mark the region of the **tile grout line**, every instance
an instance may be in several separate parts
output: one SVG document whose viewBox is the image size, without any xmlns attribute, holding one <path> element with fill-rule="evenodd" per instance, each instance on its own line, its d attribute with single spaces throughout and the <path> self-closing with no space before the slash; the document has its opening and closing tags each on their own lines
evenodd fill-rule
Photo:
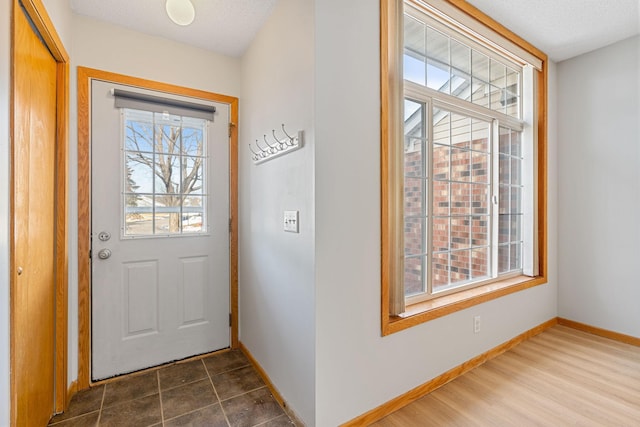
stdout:
<svg viewBox="0 0 640 427">
<path fill-rule="evenodd" d="M 201 359 L 202 362 L 210 382 L 213 389 L 222 413 L 227 423 L 227 425 L 231 427 L 231 424 L 224 409 L 222 405 L 222 401 L 221 401 L 215 386 L 212 380 L 212 377 L 205 363 L 204 364 L 204 359 Z"/>
<path fill-rule="evenodd" d="M 71 421 L 77 420 L 79 418 L 85 417 L 92 414 L 96 412 L 100 413 L 100 409 L 95 410 L 79 414 L 56 422 L 49 422 L 46 427 L 54 427 L 64 423 L 68 423 Z M 55 414 L 58 415 L 60 414 Z"/>
<path fill-rule="evenodd" d="M 230 368 L 226 370 L 218 372 L 216 375 L 225 374 L 228 372 L 231 372 L 236 371 L 239 369 L 246 368 L 247 366 L 251 366 L 251 363 L 247 363 L 246 365 L 238 366 L 237 366 L 234 368 Z"/>
<path fill-rule="evenodd" d="M 266 385 L 262 385 L 262 386 L 240 393 L 241 394 L 234 395 L 223 400 L 220 400 L 220 402 L 225 402 L 248 394 L 262 389 L 265 388 L 269 391 L 270 395 L 271 393 L 271 392 Z M 280 406 L 279 403 L 278 406 Z"/>
<path fill-rule="evenodd" d="M 236 371 L 242 369 L 242 368 L 251 367 L 253 368 L 251 364 L 248 363 L 248 364 L 232 368 L 224 370 L 224 371 L 217 372 L 216 375 L 220 375 L 226 373 Z"/>
<path fill-rule="evenodd" d="M 283 416 L 290 420 L 290 419 L 286 413 L 284 413 L 264 421 L 251 427 L 258 427 L 263 426 L 272 421 Z"/>
<path fill-rule="evenodd" d="M 273 417 L 258 424 L 251 426 L 254 427 L 258 427 L 263 425 L 280 417 L 285 416 L 287 420 L 291 421 L 291 419 L 287 413 L 275 398 L 273 399 L 282 410 L 282 414 Z M 243 396 L 262 389 L 266 389 L 273 398 L 273 395 L 269 389 L 266 385 L 241 393 L 237 395 L 232 396 L 224 400 L 224 402 L 237 398 Z M 221 399 L 220 403 L 223 402 Z"/>
<path fill-rule="evenodd" d="M 220 400 L 220 403 L 228 401 L 251 393 L 262 389 L 266 389 L 273 398 L 273 395 L 271 391 L 265 383 L 263 386 L 250 390 L 244 392 L 230 397 L 224 400 Z M 291 421 L 291 418 L 277 400 L 274 399 L 281 409 L 282 409 L 283 413 L 261 423 L 251 427 L 258 427 L 284 415 L 287 419 Z"/>
<path fill-rule="evenodd" d="M 215 402 L 217 403 L 210 404 L 200 408 L 194 409 L 188 412 L 182 413 L 180 414 L 167 419 L 165 422 L 169 422 L 176 419 L 180 418 L 184 416 L 192 414 L 205 409 L 219 404 L 219 402 Z"/>
<path fill-rule="evenodd" d="M 180 384 L 172 387 L 165 388 L 164 390 L 167 391 L 173 390 L 177 388 L 183 387 L 185 386 L 194 384 L 200 381 L 206 380 L 206 377 L 202 377 L 192 381 L 183 383 Z"/>
<path fill-rule="evenodd" d="M 164 426 L 164 413 L 162 399 L 162 392 L 160 383 L 159 372 L 161 370 L 156 370 L 156 375 L 158 391 L 160 405 L 161 425 Z"/>
<path fill-rule="evenodd" d="M 107 385 L 105 384 L 103 388 L 103 393 L 100 405 L 98 416 L 98 418 L 96 422 L 96 426 L 99 426 L 100 424 L 103 407 L 106 394 Z"/>
<path fill-rule="evenodd" d="M 94 413 L 98 411 L 98 419 L 96 422 L 96 427 L 100 419 L 100 415 L 105 395 L 105 388 L 103 388 L 103 395 L 101 398 L 101 403 L 99 409 L 91 410 L 87 412 L 83 412 L 78 414 L 62 420 L 54 422 L 49 421 L 46 426 L 56 426 L 62 423 L 67 423 L 78 418 L 84 417 Z M 62 415 L 66 412 L 62 412 L 55 415 L 52 419 L 56 416 Z"/>
</svg>

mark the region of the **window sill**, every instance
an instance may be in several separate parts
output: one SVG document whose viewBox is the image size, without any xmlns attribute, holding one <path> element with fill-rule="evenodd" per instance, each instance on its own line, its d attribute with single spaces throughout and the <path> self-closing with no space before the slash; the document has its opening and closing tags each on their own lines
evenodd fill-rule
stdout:
<svg viewBox="0 0 640 427">
<path fill-rule="evenodd" d="M 489 284 L 436 298 L 407 306 L 406 311 L 400 316 L 391 316 L 383 320 L 382 335 L 388 335 L 467 308 L 513 293 L 548 282 L 544 276 L 531 277 L 525 276 L 518 276 Z"/>
</svg>

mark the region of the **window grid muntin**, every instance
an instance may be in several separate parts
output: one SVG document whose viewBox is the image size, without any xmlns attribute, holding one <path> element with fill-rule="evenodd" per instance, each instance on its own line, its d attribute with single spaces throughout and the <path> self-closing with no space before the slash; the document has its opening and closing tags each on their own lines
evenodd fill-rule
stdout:
<svg viewBox="0 0 640 427">
<path fill-rule="evenodd" d="M 474 251 L 486 249 L 487 275 L 464 282 L 459 282 L 444 286 L 434 293 L 431 269 L 427 269 L 425 265 L 430 265 L 434 261 L 429 259 L 429 253 L 427 249 L 422 259 L 421 270 L 426 290 L 424 294 L 406 294 L 408 304 L 433 297 L 478 286 L 491 281 L 498 277 L 495 258 L 491 252 L 498 247 L 494 243 L 496 233 L 493 229 L 495 221 L 491 216 L 492 197 L 494 193 L 493 186 L 494 179 L 488 178 L 487 205 L 490 211 L 485 215 L 472 213 L 468 215 L 454 216 L 451 218 L 468 217 L 472 220 L 477 217 L 484 217 L 486 222 L 487 238 L 487 245 L 475 245 L 471 243 L 467 249 L 450 249 L 446 251 L 434 251 L 433 255 L 447 253 L 447 262 L 450 263 L 451 255 L 467 250 L 469 254 L 469 271 L 473 272 L 473 262 L 472 255 Z M 475 152 L 488 155 L 488 169 L 486 173 L 488 177 L 492 177 L 495 162 L 492 157 L 498 150 L 494 148 L 497 139 L 493 137 L 495 133 L 494 125 L 487 120 L 487 116 L 457 108 L 454 112 L 467 115 L 471 122 L 476 119 L 486 122 L 488 135 L 487 147 L 489 151 L 475 150 L 472 142 L 466 151 L 471 154 Z M 413 91 L 405 91 L 405 98 L 417 103 L 421 103 L 423 110 L 430 114 L 429 123 L 433 120 L 432 111 L 449 108 L 449 104 L 443 103 L 430 97 L 426 89 L 420 93 Z M 433 183 L 435 179 L 433 168 L 433 161 L 428 161 L 428 176 L 433 178 L 427 195 L 429 200 L 428 206 L 433 206 Z M 433 229 L 433 218 L 437 216 L 426 213 L 426 220 L 427 226 L 424 230 L 424 238 L 428 241 L 433 239 L 432 235 L 425 234 Z M 433 134 L 433 125 L 421 132 L 428 134 L 427 140 L 430 152 L 435 141 Z M 422 255 L 413 254 L 405 257 L 405 259 L 414 259 Z M 472 181 L 454 181 L 452 182 L 474 185 Z M 469 240 L 472 243 L 473 233 L 470 233 Z M 432 248 L 433 244 L 429 242 L 426 248 Z M 426 126 L 427 121 L 423 121 L 423 126 Z M 500 277 L 507 277 L 510 275 L 500 275 Z M 449 225 L 452 221 L 448 217 Z M 497 213 L 497 208 L 492 210 Z M 427 108 L 430 104 L 433 108 Z M 452 241 L 449 236 L 448 241 Z"/>
<path fill-rule="evenodd" d="M 430 158 L 428 142 L 431 138 L 427 131 L 425 124 L 429 116 L 428 105 L 421 101 L 409 98 L 405 98 L 405 106 L 407 102 L 418 104 L 418 110 L 412 113 L 410 117 L 420 111 L 419 137 L 411 136 L 407 136 L 406 121 L 405 122 L 405 146 L 403 164 L 403 174 L 404 182 L 403 187 L 405 194 L 403 204 L 406 208 L 406 198 L 407 180 L 420 180 L 420 188 L 421 207 L 419 215 L 404 215 L 403 231 L 406 239 L 407 234 L 410 230 L 407 229 L 407 220 L 411 221 L 416 220 L 420 220 L 420 243 L 421 251 L 418 253 L 407 254 L 407 246 L 405 243 L 405 265 L 404 278 L 407 279 L 407 262 L 415 262 L 419 259 L 419 291 L 410 293 L 410 295 L 421 294 L 428 292 L 429 284 L 425 276 L 427 269 L 427 261 L 429 257 L 429 239 L 430 222 L 427 207 L 429 206 L 430 196 L 429 184 L 431 173 L 429 168 L 430 162 Z M 410 140 L 421 140 L 419 147 L 420 153 L 420 172 L 419 176 L 407 174 L 406 167 L 407 155 L 416 154 L 415 145 Z"/>
<path fill-rule="evenodd" d="M 125 177 L 122 193 L 123 208 L 122 213 L 121 237 L 127 238 L 179 237 L 183 236 L 204 235 L 208 233 L 208 215 L 209 195 L 206 188 L 206 178 L 208 174 L 208 155 L 207 151 L 208 139 L 208 124 L 206 120 L 163 113 L 123 108 L 122 114 L 123 120 L 123 140 L 122 148 L 124 169 L 120 175 Z M 159 126 L 175 126 L 179 122 L 179 142 L 178 155 L 172 152 L 173 158 L 177 157 L 178 179 L 178 188 L 176 193 L 160 193 L 157 189 L 157 180 L 156 171 L 158 153 L 169 154 L 164 151 L 157 151 L 155 143 Z M 151 154 L 152 164 L 151 192 L 127 192 L 126 183 L 128 176 L 126 169 L 128 153 Z M 135 206 L 134 213 L 151 212 L 151 232 L 139 234 L 127 233 L 127 198 L 132 196 L 150 197 L 150 207 Z M 178 211 L 178 231 L 158 232 L 157 223 L 158 212 L 157 205 L 158 197 L 170 197 L 169 194 L 179 198 Z M 134 150 L 127 148 L 127 123 L 131 120 L 145 123 L 151 127 L 151 150 Z M 185 193 L 183 187 L 183 159 L 201 159 L 200 170 L 201 191 L 196 193 Z M 184 128 L 193 129 L 200 128 L 202 140 L 200 155 L 188 155 L 183 152 Z M 192 211 L 200 213 L 201 223 L 199 230 L 193 231 L 185 230 L 185 219 L 184 214 Z M 201 201 L 201 205 L 196 210 L 185 208 L 185 200 L 198 197 Z M 176 167 L 175 160 L 172 164 L 172 169 Z M 167 213 L 171 213 L 171 209 L 167 209 Z M 145 119 L 150 116 L 151 120 Z M 166 145 L 162 144 L 163 150 Z"/>
<path fill-rule="evenodd" d="M 464 115 L 494 123 L 488 127 L 495 145 L 498 140 L 497 123 L 502 123 L 521 134 L 523 126 L 521 119 L 506 115 L 502 112 L 473 104 L 455 97 L 409 81 L 404 79 L 405 97 L 418 102 L 424 102 L 424 108 L 430 104 L 434 106 L 428 110 L 432 112 L 435 107 L 445 108 L 452 112 Z M 523 242 L 519 240 L 520 260 L 519 269 L 502 273 L 498 273 L 498 246 L 497 242 L 498 230 L 498 220 L 493 217 L 493 212 L 498 213 L 498 208 L 492 201 L 496 192 L 494 186 L 498 180 L 490 179 L 489 200 L 490 213 L 487 217 L 488 225 L 488 246 L 483 246 L 479 249 L 487 249 L 488 279 L 484 280 L 471 280 L 469 284 L 463 284 L 444 288 L 438 292 L 434 292 L 431 273 L 423 268 L 421 274 L 426 275 L 427 291 L 424 295 L 406 295 L 407 303 L 412 303 L 449 293 L 456 292 L 488 283 L 498 278 L 507 278 L 521 273 Z M 497 147 L 493 148 L 491 143 L 490 145 L 492 152 L 489 156 L 490 166 L 497 173 L 497 162 L 494 158 L 498 153 Z M 436 141 L 432 133 L 433 125 L 428 128 L 429 136 L 428 140 L 431 147 Z M 429 225 L 425 231 L 433 231 L 433 219 L 436 215 L 428 215 Z M 522 72 L 518 76 L 517 89 L 521 90 Z M 461 250 L 453 250 L 449 247 L 448 258 L 449 266 L 451 254 Z M 428 196 L 432 198 L 434 193 L 432 180 Z M 472 274 L 472 267 L 473 261 L 470 255 L 469 260 L 469 273 Z M 509 69 L 510 65 L 505 65 L 505 80 Z M 432 260 L 426 265 L 431 265 L 437 253 L 433 252 Z M 476 248 L 469 247 L 469 255 Z M 518 96 L 518 109 L 522 105 Z M 433 168 L 433 160 L 428 165 Z M 429 176 L 435 177 L 431 171 Z M 524 231 L 520 229 L 521 237 Z M 428 205 L 432 207 L 432 200 Z M 473 237 L 469 236 L 470 242 Z M 494 173 L 490 171 L 489 176 Z M 489 63 L 492 57 L 488 59 Z"/>
<path fill-rule="evenodd" d="M 450 147 L 448 157 L 448 176 L 440 177 L 434 171 L 433 176 L 433 187 L 438 183 L 447 183 L 447 215 L 432 213 L 433 221 L 444 220 L 447 224 L 447 230 L 446 247 L 437 248 L 435 240 L 431 246 L 433 253 L 430 278 L 436 273 L 435 260 L 446 254 L 446 268 L 447 283 L 439 285 L 437 290 L 432 287 L 431 294 L 437 294 L 452 289 L 458 289 L 470 283 L 490 277 L 492 271 L 489 252 L 491 246 L 490 231 L 491 224 L 490 213 L 491 179 L 484 182 L 479 182 L 474 179 L 473 154 L 478 152 L 486 157 L 485 176 L 490 176 L 491 170 L 491 123 L 485 122 L 487 134 L 486 151 L 477 150 L 475 143 L 474 120 L 469 116 L 463 116 L 457 113 L 458 118 L 467 121 L 469 129 L 463 139 L 463 144 L 468 143 L 467 147 L 457 148 L 454 139 L 454 113 L 449 112 L 448 129 L 448 144 L 439 144 L 433 139 L 432 147 L 438 145 L 444 147 Z M 466 154 L 468 164 L 471 168 L 468 180 L 454 179 L 454 149 Z M 459 207 L 454 205 L 454 185 L 467 186 L 468 192 L 463 203 L 468 203 L 467 210 L 463 213 L 454 213 Z M 484 249 L 486 253 L 485 266 L 486 273 L 475 277 L 474 260 L 473 255 Z M 485 186 L 484 202 L 486 207 L 486 213 L 475 212 L 475 204 L 476 189 Z M 472 230 L 476 221 L 485 222 L 484 231 L 486 243 L 482 245 L 473 244 L 477 233 Z M 466 243 L 455 241 L 457 237 L 454 231 L 454 222 L 462 221 L 466 231 L 462 231 Z M 466 253 L 466 267 L 453 265 L 453 258 Z M 459 268 L 466 269 L 467 280 L 451 281 L 455 273 L 459 273 Z M 465 246 L 455 248 L 455 242 Z M 434 198 L 437 192 L 434 188 L 432 192 Z M 443 110 L 435 106 L 433 110 Z M 431 167 L 437 163 L 433 159 Z M 433 123 L 432 130 L 437 126 Z M 468 126 L 463 123 L 463 127 Z"/>
<path fill-rule="evenodd" d="M 465 114 L 481 120 L 497 120 L 503 125 L 519 131 L 523 130 L 525 125 L 524 121 L 504 114 L 497 111 L 493 111 L 453 96 L 436 91 L 404 79 L 403 83 L 405 96 L 407 96 L 418 99 L 432 99 L 443 108 L 447 109 L 460 114 Z"/>
<path fill-rule="evenodd" d="M 503 224 L 502 218 L 507 216 L 511 220 L 516 219 L 519 224 L 518 234 L 514 239 L 512 223 L 509 221 L 506 241 L 501 240 L 503 229 L 499 229 L 498 246 L 498 270 L 499 274 L 504 274 L 516 271 L 522 271 L 524 243 L 523 238 L 524 213 L 523 208 L 523 200 L 524 186 L 522 183 L 522 175 L 524 159 L 522 155 L 523 150 L 522 143 L 522 132 L 515 131 L 505 126 L 500 125 L 499 130 L 499 146 L 502 146 L 503 131 L 507 131 L 505 134 L 507 153 L 499 149 L 499 156 L 508 160 L 506 163 L 508 170 L 509 183 L 498 182 L 499 203 L 498 210 L 499 221 L 498 228 Z M 517 205 L 514 213 L 513 198 L 513 192 L 516 188 L 520 194 Z M 516 132 L 519 135 L 517 143 L 518 150 L 517 154 L 513 152 L 514 143 L 513 136 Z M 501 268 L 504 255 L 501 258 L 500 251 L 506 251 L 506 263 L 509 267 L 505 269 Z M 514 163 L 518 164 L 519 172 L 516 179 L 514 183 L 513 167 Z M 508 207 L 503 207 L 502 200 L 503 188 L 508 195 L 505 197 Z M 516 260 L 513 259 L 515 254 Z"/>
<path fill-rule="evenodd" d="M 462 69 L 454 66 L 451 62 L 451 41 L 469 47 L 471 57 L 475 51 L 478 55 L 487 57 L 489 64 L 493 61 L 500 64 L 517 73 L 517 78 L 510 83 L 515 85 L 516 93 L 510 90 L 510 85 L 500 88 L 503 92 L 505 102 L 512 97 L 508 95 L 516 95 L 514 111 L 517 113 L 511 116 L 517 119 L 522 119 L 522 80 L 523 76 L 521 64 L 516 63 L 491 49 L 480 44 L 464 35 L 453 30 L 412 5 L 405 4 L 404 21 L 404 31 L 406 40 L 406 21 L 408 16 L 417 23 L 422 23 L 425 28 L 424 32 L 425 38 L 428 37 L 428 27 L 449 38 L 449 63 L 439 62 L 450 69 L 449 76 L 454 76 L 453 69 L 460 73 L 468 75 L 473 88 L 474 72 L 466 72 Z M 408 55 L 423 62 L 425 67 L 425 88 L 426 86 L 427 64 L 429 59 L 438 62 L 438 60 L 429 56 L 427 51 L 427 40 L 424 41 L 425 52 L 421 53 L 415 49 L 407 48 L 405 39 L 403 50 L 403 59 Z M 491 87 L 492 83 L 489 78 L 480 80 L 476 75 L 476 81 L 481 81 Z M 490 78 L 490 65 L 486 72 Z M 488 96 L 487 105 L 491 106 Z M 469 65 L 473 66 L 473 57 Z M 469 100 L 473 99 L 470 93 Z"/>
</svg>

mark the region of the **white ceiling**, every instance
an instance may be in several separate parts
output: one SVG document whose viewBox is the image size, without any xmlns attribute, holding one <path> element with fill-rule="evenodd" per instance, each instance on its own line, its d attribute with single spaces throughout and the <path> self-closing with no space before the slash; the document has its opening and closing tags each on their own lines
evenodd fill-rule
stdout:
<svg viewBox="0 0 640 427">
<path fill-rule="evenodd" d="M 470 3 L 544 52 L 554 61 L 561 61 L 632 36 L 640 32 L 640 0 L 466 0 Z"/>
<path fill-rule="evenodd" d="M 640 33 L 640 0 L 467 0 L 472 4 L 549 55 L 552 60 L 559 61 L 599 48 L 634 35 Z M 165 12 L 165 0 L 70 0 L 71 6 L 75 12 L 146 33 L 171 39 L 212 51 L 236 57 L 241 56 L 266 20 L 277 0 L 192 0 L 196 11 L 196 19 L 192 25 L 185 27 L 178 26 L 170 21 Z"/>
<path fill-rule="evenodd" d="M 265 22 L 277 0 L 191 0 L 196 10 L 196 17 L 191 25 L 184 27 L 175 24 L 168 18 L 165 8 L 165 0 L 70 0 L 71 7 L 74 12 L 152 35 L 159 36 L 230 56 L 239 57 L 244 53 L 259 30 Z"/>
</svg>

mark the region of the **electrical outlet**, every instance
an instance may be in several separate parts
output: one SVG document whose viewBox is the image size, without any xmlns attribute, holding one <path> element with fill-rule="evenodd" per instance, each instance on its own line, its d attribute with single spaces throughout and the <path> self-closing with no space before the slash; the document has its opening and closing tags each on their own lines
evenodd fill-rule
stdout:
<svg viewBox="0 0 640 427">
<path fill-rule="evenodd" d="M 474 333 L 479 333 L 481 329 L 481 318 L 479 315 L 474 317 Z"/>
<path fill-rule="evenodd" d="M 289 232 L 295 233 L 299 233 L 299 211 L 284 211 L 284 231 Z"/>
</svg>

